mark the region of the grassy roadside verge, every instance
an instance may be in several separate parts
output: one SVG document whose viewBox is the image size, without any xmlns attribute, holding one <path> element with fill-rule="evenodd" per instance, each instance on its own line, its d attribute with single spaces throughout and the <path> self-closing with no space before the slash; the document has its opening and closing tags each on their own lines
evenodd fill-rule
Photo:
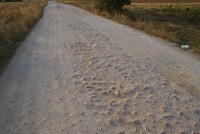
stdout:
<svg viewBox="0 0 200 134">
<path fill-rule="evenodd" d="M 178 44 L 179 46 L 184 45 L 189 45 L 192 49 L 189 50 L 193 53 L 200 54 L 200 7 L 199 3 L 183 4 L 185 3 L 175 4 L 170 3 L 166 4 L 153 3 L 155 4 L 148 3 L 144 4 L 145 3 L 132 4 L 131 6 L 127 6 L 122 13 L 111 13 L 104 11 L 99 11 L 95 9 L 93 3 L 92 5 L 92 0 L 59 0 L 62 2 L 67 4 L 71 4 L 85 9 L 90 11 L 94 13 L 116 21 L 118 22 L 143 31 L 151 35 L 153 35 Z"/>
<path fill-rule="evenodd" d="M 20 43 L 19 42 L 23 40 L 27 34 L 36 23 L 42 14 L 43 9 L 46 5 L 46 1 L 44 0 L 42 1 L 38 1 L 14 2 L 1 2 L 0 5 L 0 69 L 2 69 L 14 53 L 17 47 Z"/>
</svg>

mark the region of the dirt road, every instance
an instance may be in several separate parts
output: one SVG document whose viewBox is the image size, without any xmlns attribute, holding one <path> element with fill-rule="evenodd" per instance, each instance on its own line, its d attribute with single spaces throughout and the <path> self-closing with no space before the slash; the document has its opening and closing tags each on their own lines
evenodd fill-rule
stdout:
<svg viewBox="0 0 200 134">
<path fill-rule="evenodd" d="M 8 67 L 1 77 L 0 86 L 0 134 L 147 134 L 197 134 L 200 130 L 200 61 L 193 56 L 182 51 L 176 48 L 170 43 L 100 17 L 91 14 L 78 8 L 54 2 L 50 2 L 45 9 L 43 17 L 18 50 Z"/>
</svg>

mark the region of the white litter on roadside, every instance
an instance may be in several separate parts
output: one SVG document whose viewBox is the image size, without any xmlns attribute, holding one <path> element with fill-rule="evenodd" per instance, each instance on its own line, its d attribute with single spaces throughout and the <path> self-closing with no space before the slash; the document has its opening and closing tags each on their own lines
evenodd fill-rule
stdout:
<svg viewBox="0 0 200 134">
<path fill-rule="evenodd" d="M 189 49 L 191 47 L 188 45 L 181 45 L 181 48 L 184 49 Z"/>
</svg>

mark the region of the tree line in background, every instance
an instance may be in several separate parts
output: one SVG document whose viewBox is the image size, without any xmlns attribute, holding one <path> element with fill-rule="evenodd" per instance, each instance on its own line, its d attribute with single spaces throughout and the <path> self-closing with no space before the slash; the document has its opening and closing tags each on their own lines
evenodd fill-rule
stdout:
<svg viewBox="0 0 200 134">
<path fill-rule="evenodd" d="M 200 0 L 132 0 L 132 2 L 141 3 L 200 3 Z"/>
</svg>

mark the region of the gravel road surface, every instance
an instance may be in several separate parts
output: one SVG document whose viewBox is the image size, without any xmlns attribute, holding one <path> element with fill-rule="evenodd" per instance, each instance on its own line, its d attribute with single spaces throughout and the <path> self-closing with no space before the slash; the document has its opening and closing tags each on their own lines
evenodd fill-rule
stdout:
<svg viewBox="0 0 200 134">
<path fill-rule="evenodd" d="M 104 18 L 97 16 L 78 8 L 51 1 L 46 7 L 42 18 L 17 51 L 7 68 L 0 77 L 0 134 L 200 134 L 200 61 L 195 57 L 177 48 L 173 44 Z"/>
</svg>

